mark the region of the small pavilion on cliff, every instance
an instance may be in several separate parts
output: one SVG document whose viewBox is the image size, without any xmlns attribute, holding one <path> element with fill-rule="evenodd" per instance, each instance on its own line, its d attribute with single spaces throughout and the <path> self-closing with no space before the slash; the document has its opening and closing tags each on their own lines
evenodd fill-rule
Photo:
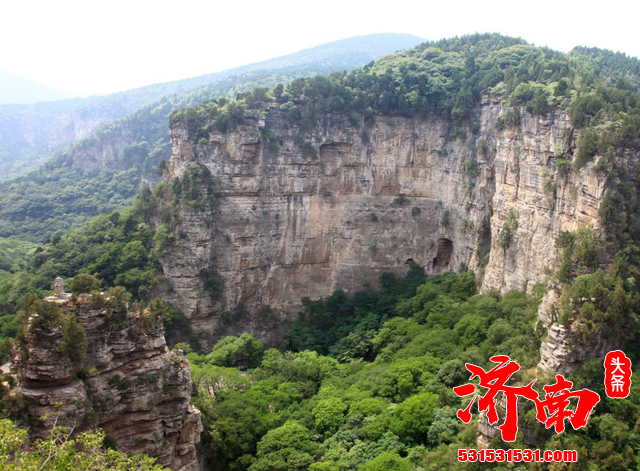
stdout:
<svg viewBox="0 0 640 471">
<path fill-rule="evenodd" d="M 64 280 L 60 277 L 56 277 L 54 287 L 55 295 L 51 296 L 45 298 L 45 301 L 52 302 L 62 305 L 67 303 L 71 298 L 71 293 L 64 293 Z"/>
</svg>

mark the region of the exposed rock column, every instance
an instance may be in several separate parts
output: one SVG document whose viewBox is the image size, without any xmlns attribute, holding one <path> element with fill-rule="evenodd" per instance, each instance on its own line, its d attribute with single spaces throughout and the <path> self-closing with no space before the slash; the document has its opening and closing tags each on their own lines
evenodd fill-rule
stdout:
<svg viewBox="0 0 640 471">
<path fill-rule="evenodd" d="M 44 437 L 53 423 L 78 431 L 99 426 L 116 441 L 117 449 L 128 454 L 144 453 L 158 459 L 159 463 L 176 471 L 200 471 L 195 447 L 203 430 L 199 411 L 189 404 L 192 386 L 189 362 L 167 349 L 161 319 L 154 325 L 146 318 L 143 323 L 139 313 L 129 314 L 125 327 L 114 325 L 111 320 L 115 314 L 107 310 L 93 310 L 88 307 L 89 297 L 77 299 L 75 307 L 70 301 L 65 308 L 65 314 L 70 315 L 73 308 L 77 308 L 77 319 L 87 333 L 88 347 L 83 373 L 84 381 L 77 377 L 78 370 L 58 348 L 63 337 L 61 327 L 54 328 L 45 338 L 31 338 L 26 345 L 18 350 L 14 361 L 20 382 L 18 392 L 24 394 L 29 417 L 35 424 L 32 432 Z M 47 421 L 39 419 L 48 415 Z"/>
</svg>

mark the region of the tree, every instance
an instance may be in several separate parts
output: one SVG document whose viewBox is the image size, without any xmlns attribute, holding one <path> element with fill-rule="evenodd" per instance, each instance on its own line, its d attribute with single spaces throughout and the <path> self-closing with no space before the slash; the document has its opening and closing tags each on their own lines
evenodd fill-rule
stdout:
<svg viewBox="0 0 640 471">
<path fill-rule="evenodd" d="M 478 345 L 486 337 L 487 327 L 487 319 L 479 315 L 474 314 L 463 317 L 455 326 L 454 329 L 459 336 L 461 343 L 465 346 Z"/>
<path fill-rule="evenodd" d="M 60 343 L 59 350 L 67 355 L 72 361 L 75 367 L 79 370 L 82 366 L 84 362 L 88 345 L 85 330 L 77 321 L 75 316 L 70 316 L 66 321 L 63 331 L 63 338 Z"/>
<path fill-rule="evenodd" d="M 358 471 L 410 471 L 413 469 L 411 464 L 394 452 L 384 452 L 372 461 L 365 464 L 358 468 Z"/>
<path fill-rule="evenodd" d="M 557 84 L 555 88 L 554 89 L 554 96 L 566 96 L 569 86 L 568 82 L 564 79 L 561 79 Z"/>
<path fill-rule="evenodd" d="M 76 470 L 89 471 L 129 470 L 134 471 L 162 471 L 166 469 L 156 464 L 154 459 L 144 455 L 129 456 L 111 449 L 106 449 L 102 446 L 106 435 L 101 430 L 83 433 L 72 439 L 69 432 L 64 427 L 54 427 L 49 438 L 45 440 L 38 440 L 30 445 L 27 436 L 27 430 L 17 428 L 9 419 L 2 419 L 0 423 L 0 468 L 7 471 L 37 470 L 46 471 Z"/>
<path fill-rule="evenodd" d="M 433 420 L 433 410 L 438 406 L 438 397 L 428 392 L 410 397 L 402 403 L 397 406 L 391 423 L 390 430 L 394 433 L 399 436 L 402 441 L 406 443 L 419 444 L 425 443 L 428 431 Z"/>
<path fill-rule="evenodd" d="M 47 334 L 51 332 L 62 324 L 64 317 L 62 310 L 57 304 L 41 300 L 34 296 L 30 296 L 25 302 L 23 306 L 23 315 L 20 316 L 20 330 L 18 334 L 18 340 L 26 340 L 25 334 L 33 335 L 36 341 L 43 339 L 38 335 L 43 333 Z"/>
<path fill-rule="evenodd" d="M 225 463 L 232 462 L 244 455 L 256 453 L 256 443 L 263 434 L 267 431 L 262 421 L 263 415 L 241 395 L 233 391 L 225 393 L 225 398 L 211 410 L 209 434 L 211 441 L 210 450 L 216 463 Z M 205 402 L 204 411 L 210 409 L 211 405 Z"/>
<path fill-rule="evenodd" d="M 250 467 L 248 471 L 306 471 L 313 462 L 317 451 L 317 445 L 310 440 L 309 430 L 296 422 L 290 420 L 282 426 L 268 432 L 258 444 L 257 461 Z"/>
<path fill-rule="evenodd" d="M 315 420 L 316 429 L 320 432 L 334 432 L 344 423 L 347 406 L 340 398 L 331 398 L 319 402 L 317 406 L 314 408 L 313 413 Z"/>
<path fill-rule="evenodd" d="M 598 132 L 591 128 L 586 128 L 580 135 L 577 142 L 578 147 L 573 165 L 575 171 L 579 171 L 582 167 L 592 160 L 594 156 L 598 153 L 600 142 L 600 138 Z"/>
<path fill-rule="evenodd" d="M 251 368 L 258 366 L 260 359 L 264 352 L 264 345 L 252 335 L 244 333 L 237 337 L 233 336 L 228 336 L 219 341 L 215 346 L 213 350 L 207 357 L 208 361 L 219 366 L 247 366 Z"/>
<path fill-rule="evenodd" d="M 77 296 L 79 294 L 87 293 L 91 293 L 99 290 L 101 282 L 93 276 L 86 274 L 77 274 L 73 279 L 70 285 L 71 293 L 72 291 L 73 296 Z"/>
<path fill-rule="evenodd" d="M 452 441 L 459 432 L 460 422 L 457 418 L 455 409 L 447 406 L 443 408 L 434 410 L 434 419 L 428 431 L 428 439 L 431 445 L 437 445 L 441 443 L 447 443 Z"/>
</svg>

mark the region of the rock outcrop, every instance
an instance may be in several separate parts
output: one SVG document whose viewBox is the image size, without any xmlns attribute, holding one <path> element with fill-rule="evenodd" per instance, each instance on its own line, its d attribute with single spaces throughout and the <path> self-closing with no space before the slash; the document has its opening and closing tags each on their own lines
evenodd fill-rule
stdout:
<svg viewBox="0 0 640 471">
<path fill-rule="evenodd" d="M 222 334 L 239 332 L 234 323 L 272 344 L 278 342 L 281 319 L 296 319 L 302 297 L 321 298 L 338 288 L 353 291 L 376 285 L 381 272 L 404 273 L 412 260 L 425 267 L 429 275 L 469 267 L 479 275 L 483 291 L 493 286 L 503 290 L 530 287 L 544 281 L 555 256 L 554 241 L 559 232 L 597 223 L 597 213 L 606 182 L 586 167 L 579 173 L 560 178 L 553 164 L 559 152 L 572 154 L 576 139 L 564 111 L 554 111 L 545 116 L 529 115 L 521 108 L 521 124 L 498 131 L 496 119 L 506 111 L 500 103 L 487 100 L 476 110 L 475 125 L 453 131 L 447 120 L 376 116 L 374 124 L 352 123 L 343 115 L 330 115 L 305 132 L 286 122 L 276 105 L 225 134 L 211 129 L 206 146 L 191 142 L 186 127 L 172 129 L 173 154 L 167 180 L 180 176 L 195 162 L 206 166 L 217 180 L 221 196 L 214 212 L 182 211 L 180 248 L 162 260 L 164 274 L 173 289 L 163 294 L 192 318 L 194 327 L 212 342 Z M 223 286 L 220 296 L 212 297 L 203 289 L 202 270 L 219 275 Z M 240 319 L 233 311 L 242 303 L 250 312 Z"/>
<path fill-rule="evenodd" d="M 188 361 L 167 350 L 161 320 L 135 312 L 125 314 L 124 322 L 114 322 L 118 314 L 110 307 L 96 308 L 87 295 L 76 300 L 60 299 L 57 304 L 62 305 L 66 316 L 75 314 L 78 322 L 85 329 L 88 345 L 83 371 L 79 372 L 78 367 L 62 350 L 63 330 L 61 326 L 28 338 L 27 342 L 17 349 L 14 364 L 20 383 L 18 392 L 24 395 L 28 417 L 36 436 L 45 434 L 53 424 L 69 427 L 75 431 L 98 426 L 115 440 L 118 450 L 131 454 L 145 453 L 158 459 L 159 463 L 177 471 L 196 471 L 200 469 L 196 455 L 195 445 L 199 442 L 202 427 L 199 411 L 189 404 L 192 385 Z"/>
</svg>

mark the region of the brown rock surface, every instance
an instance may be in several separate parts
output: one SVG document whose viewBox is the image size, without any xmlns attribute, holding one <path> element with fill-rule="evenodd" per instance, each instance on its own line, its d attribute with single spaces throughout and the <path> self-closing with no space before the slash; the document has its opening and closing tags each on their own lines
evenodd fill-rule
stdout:
<svg viewBox="0 0 640 471">
<path fill-rule="evenodd" d="M 478 135 L 465 128 L 455 134 L 445 120 L 377 116 L 374 125 L 352 124 L 342 115 L 330 115 L 314 128 L 304 132 L 286 123 L 275 104 L 261 116 L 229 133 L 210 132 L 207 146 L 197 146 L 188 139 L 188 131 L 180 126 L 172 130 L 173 153 L 168 179 L 181 175 L 195 161 L 206 166 L 217 180 L 222 194 L 214 212 L 183 211 L 180 246 L 161 261 L 171 289 L 162 294 L 185 311 L 210 345 L 221 335 L 249 331 L 267 343 L 276 344 L 283 334 L 283 319 L 296 320 L 302 297 L 324 298 L 340 287 L 348 293 L 376 285 L 381 272 L 405 273 L 409 260 L 421 264 L 430 275 L 469 266 L 479 275 L 483 291 L 493 286 L 500 289 L 529 288 L 546 279 L 545 271 L 555 257 L 554 241 L 559 232 L 597 222 L 597 212 L 604 190 L 604 181 L 586 167 L 579 174 L 560 179 L 553 165 L 558 151 L 576 146 L 566 113 L 555 110 L 544 117 L 529 115 L 521 108 L 522 124 L 498 132 L 494 123 L 504 110 L 500 103 L 485 101 L 477 111 Z M 221 294 L 213 298 L 205 291 L 199 274 L 205 269 L 220 276 L 224 284 Z M 506 249 L 497 244 L 511 210 L 518 222 Z M 232 312 L 241 302 L 250 314 L 237 315 Z M 266 128 L 276 137 L 270 141 L 262 137 Z M 477 171 L 468 164 L 476 158 Z"/>
<path fill-rule="evenodd" d="M 45 342 L 36 343 L 32 341 L 16 355 L 15 365 L 20 381 L 19 391 L 26 397 L 27 411 L 36 433 L 42 435 L 53 422 L 78 430 L 98 426 L 116 440 L 118 450 L 131 454 L 144 453 L 157 458 L 159 463 L 177 471 L 196 471 L 200 469 L 196 455 L 195 445 L 199 442 L 202 427 L 199 411 L 189 404 L 192 384 L 189 363 L 167 350 L 161 320 L 151 329 L 138 327 L 138 318 L 130 315 L 124 327 L 111 326 L 106 318 L 107 310 L 92 310 L 87 306 L 80 306 L 76 314 L 78 321 L 85 329 L 89 346 L 84 366 L 89 376 L 82 380 L 78 378 L 67 357 L 56 350 L 63 335 L 58 332 Z M 64 310 L 68 316 L 72 308 L 72 302 Z M 42 420 L 48 413 L 50 418 Z"/>
</svg>

